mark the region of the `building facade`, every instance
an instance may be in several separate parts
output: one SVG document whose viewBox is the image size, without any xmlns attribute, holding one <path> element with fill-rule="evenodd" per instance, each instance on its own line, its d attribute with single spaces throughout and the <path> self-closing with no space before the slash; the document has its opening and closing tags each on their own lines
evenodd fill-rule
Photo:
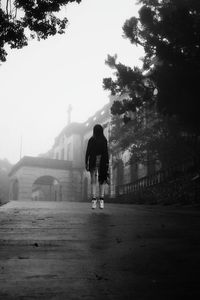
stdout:
<svg viewBox="0 0 200 300">
<path fill-rule="evenodd" d="M 54 145 L 46 155 L 50 158 L 55 159 L 71 161 L 73 168 L 79 176 L 76 181 L 80 184 L 77 187 L 81 196 L 82 201 L 87 201 L 90 197 L 90 174 L 85 169 L 85 154 L 88 141 L 93 132 L 93 128 L 95 124 L 101 124 L 104 129 L 104 133 L 108 141 L 108 147 L 111 131 L 111 116 L 110 109 L 114 100 L 120 100 L 119 97 L 110 97 L 109 103 L 105 105 L 98 111 L 83 123 L 70 122 L 70 115 L 68 115 L 68 123 L 66 126 L 55 139 Z M 147 175 L 147 171 L 144 165 L 139 165 L 136 166 L 129 163 L 130 155 L 128 151 L 119 154 L 117 158 L 112 156 L 111 151 L 110 152 L 109 172 L 110 174 L 110 184 L 106 186 L 106 195 L 112 198 L 114 198 L 116 194 L 117 188 L 120 185 L 129 183 Z"/>
<path fill-rule="evenodd" d="M 104 129 L 104 133 L 108 141 L 109 140 L 110 120 L 110 102 L 104 106 L 92 116 L 83 123 L 69 122 L 71 116 L 68 116 L 68 123 L 66 126 L 55 139 L 55 141 L 52 147 L 45 156 L 54 159 L 71 161 L 73 168 L 77 177 L 80 177 L 75 181 L 79 183 L 76 187 L 81 195 L 81 199 L 85 201 L 90 197 L 90 174 L 85 169 L 85 155 L 87 144 L 89 139 L 93 133 L 93 129 L 94 125 L 98 123 L 102 125 Z M 110 195 L 112 184 L 106 188 L 106 193 Z"/>
</svg>

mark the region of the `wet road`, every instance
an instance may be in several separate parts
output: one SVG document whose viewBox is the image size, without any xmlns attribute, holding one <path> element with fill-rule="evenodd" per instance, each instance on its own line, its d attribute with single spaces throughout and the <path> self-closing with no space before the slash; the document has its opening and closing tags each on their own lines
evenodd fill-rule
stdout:
<svg viewBox="0 0 200 300">
<path fill-rule="evenodd" d="M 72 300 L 89 299 L 137 299 L 178 299 L 184 297 L 188 299 L 197 299 L 200 295 L 200 212 L 154 206 L 107 204 L 104 210 L 91 210 L 89 203 L 42 202 L 25 202 L 13 201 L 0 208 L 0 300 L 15 299 L 67 299 Z"/>
</svg>

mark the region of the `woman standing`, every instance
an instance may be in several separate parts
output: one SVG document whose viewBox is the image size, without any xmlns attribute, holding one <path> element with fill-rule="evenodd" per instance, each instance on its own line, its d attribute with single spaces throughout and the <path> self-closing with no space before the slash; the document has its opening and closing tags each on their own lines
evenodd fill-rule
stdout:
<svg viewBox="0 0 200 300">
<path fill-rule="evenodd" d="M 103 132 L 103 128 L 100 124 L 96 124 L 93 129 L 93 136 L 89 139 L 86 152 L 85 159 L 86 170 L 90 172 L 91 178 L 91 183 L 92 203 L 92 207 L 94 210 L 97 206 L 97 184 L 99 184 L 99 206 L 102 210 L 104 207 L 104 196 L 105 184 L 108 180 L 108 170 L 109 162 L 108 153 L 107 140 Z"/>
</svg>

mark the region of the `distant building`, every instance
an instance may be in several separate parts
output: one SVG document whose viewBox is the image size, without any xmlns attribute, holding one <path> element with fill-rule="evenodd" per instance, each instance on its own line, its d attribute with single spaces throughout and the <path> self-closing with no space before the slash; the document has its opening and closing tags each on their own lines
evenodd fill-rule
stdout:
<svg viewBox="0 0 200 300">
<path fill-rule="evenodd" d="M 110 96 L 110 101 L 83 123 L 71 122 L 71 106 L 69 106 L 66 125 L 55 139 L 54 143 L 51 149 L 37 158 L 31 157 L 24 157 L 13 167 L 10 173 L 11 184 L 10 193 L 10 199 L 29 198 L 36 200 L 75 201 L 87 201 L 90 197 L 90 175 L 85 168 L 85 154 L 88 141 L 93 133 L 93 128 L 95 124 L 101 124 L 104 129 L 104 133 L 108 141 L 108 147 L 111 151 L 110 137 L 111 133 L 111 123 L 112 117 L 110 109 L 114 100 L 120 100 L 124 98 L 123 96 L 119 97 Z M 131 154 L 128 150 L 123 152 L 117 151 L 114 156 L 110 150 L 110 156 L 109 170 L 110 176 L 110 184 L 106 186 L 106 195 L 114 198 L 118 191 L 119 186 L 133 182 L 149 174 L 149 169 L 147 165 L 132 163 Z M 118 121 L 122 123 L 124 119 Z M 128 118 L 132 117 L 130 114 Z"/>
<path fill-rule="evenodd" d="M 76 188 L 81 190 L 82 195 L 82 199 L 86 200 L 89 196 L 90 192 L 89 187 L 89 173 L 85 169 L 85 153 L 87 145 L 89 139 L 92 135 L 93 131 L 93 126 L 98 123 L 104 127 L 104 134 L 109 141 L 110 108 L 110 102 L 104 106 L 92 116 L 82 123 L 72 122 L 71 124 L 70 120 L 71 118 L 68 112 L 68 117 L 67 124 L 56 138 L 54 143 L 52 147 L 44 156 L 54 159 L 64 160 L 71 161 L 73 168 L 79 171 L 79 181 L 80 186 Z M 110 193 L 109 188 L 108 188 L 106 193 Z"/>
<path fill-rule="evenodd" d="M 71 122 L 70 121 L 69 109 L 68 112 L 68 117 L 67 124 L 56 138 L 52 148 L 46 154 L 49 158 L 63 160 L 71 161 L 73 168 L 79 171 L 79 177 L 78 181 L 80 186 L 76 188 L 80 188 L 82 196 L 82 200 L 87 200 L 90 195 L 90 178 L 89 174 L 85 169 L 85 154 L 88 141 L 93 132 L 93 128 L 95 124 L 101 124 L 104 129 L 104 133 L 109 143 L 111 124 L 111 116 L 110 109 L 114 100 L 119 100 L 119 97 L 110 97 L 109 103 L 105 105 L 93 115 L 84 122 L 83 123 Z M 141 165 L 137 167 L 127 163 L 130 157 L 128 150 L 120 155 L 121 159 L 117 159 L 110 154 L 110 185 L 106 189 L 106 194 L 111 197 L 115 196 L 116 189 L 118 185 L 125 184 L 142 177 L 146 175 L 146 171 L 145 167 Z"/>
</svg>

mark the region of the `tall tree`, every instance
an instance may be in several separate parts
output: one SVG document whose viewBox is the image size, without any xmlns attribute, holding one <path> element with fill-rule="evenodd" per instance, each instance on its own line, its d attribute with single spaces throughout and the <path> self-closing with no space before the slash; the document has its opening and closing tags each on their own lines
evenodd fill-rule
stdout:
<svg viewBox="0 0 200 300">
<path fill-rule="evenodd" d="M 197 0 L 140 0 L 139 3 L 143 4 L 139 12 L 139 18 L 134 17 L 126 21 L 123 27 L 125 35 L 133 44 L 138 44 L 143 46 L 145 51 L 144 64 L 143 66 L 145 70 L 150 70 L 149 78 L 153 80 L 158 89 L 157 100 L 158 109 L 163 113 L 171 115 L 178 115 L 183 123 L 195 131 L 199 132 L 200 128 L 200 120 L 198 114 L 198 107 L 200 96 L 200 91 L 198 85 L 200 74 L 200 2 Z"/>
<path fill-rule="evenodd" d="M 198 104 L 200 93 L 198 86 L 198 81 L 200 69 L 200 4 L 198 0 L 140 0 L 139 3 L 143 5 L 139 11 L 139 18 L 133 17 L 125 22 L 123 28 L 124 34 L 133 44 L 143 46 L 145 51 L 142 69 L 128 67 L 116 62 L 118 58 L 109 56 L 106 63 L 115 70 L 115 78 L 105 78 L 103 82 L 104 88 L 110 90 L 113 95 L 121 95 L 125 94 L 124 101 L 115 101 L 111 110 L 112 114 L 116 116 L 119 115 L 123 116 L 126 125 L 122 126 L 118 126 L 115 117 L 113 123 L 113 140 L 124 149 L 131 149 L 134 153 L 134 157 L 144 161 L 147 151 L 164 162 L 174 162 L 175 157 L 182 159 L 194 154 L 192 143 L 189 148 L 181 134 L 187 131 L 196 135 L 200 135 L 200 120 L 198 114 Z M 137 112 L 131 122 L 127 122 L 130 118 L 130 112 Z M 145 119 L 148 120 L 147 124 L 144 126 Z"/>
<path fill-rule="evenodd" d="M 28 44 L 28 40 L 36 38 L 39 40 L 41 39 L 45 39 L 50 36 L 57 34 L 63 34 L 67 25 L 68 21 L 66 17 L 60 18 L 56 15 L 64 5 L 74 2 L 80 3 L 82 0 L 5 0 L 0 2 L 0 61 L 5 61 L 7 54 L 6 50 L 6 46 L 10 46 L 12 48 L 16 48 L 20 49 Z"/>
</svg>

